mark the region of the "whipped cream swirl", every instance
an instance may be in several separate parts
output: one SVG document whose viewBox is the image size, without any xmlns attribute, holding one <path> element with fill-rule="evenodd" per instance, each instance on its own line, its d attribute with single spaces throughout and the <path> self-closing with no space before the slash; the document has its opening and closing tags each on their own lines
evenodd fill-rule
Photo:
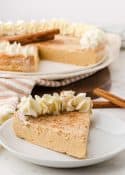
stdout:
<svg viewBox="0 0 125 175">
<path fill-rule="evenodd" d="M 94 29 L 89 30 L 84 33 L 83 34 L 80 40 L 80 42 L 82 49 L 95 48 L 100 44 L 104 43 L 106 39 L 105 33 L 101 30 L 97 28 L 92 28 Z"/>
<path fill-rule="evenodd" d="M 20 43 L 16 43 L 16 42 L 12 44 L 11 44 L 7 41 L 1 41 L 0 44 L 0 54 L 5 54 L 13 56 L 14 55 L 19 55 L 30 56 L 34 56 L 36 57 L 38 53 L 37 49 L 36 47 L 31 45 L 21 46 Z"/>
<path fill-rule="evenodd" d="M 28 116 L 37 117 L 41 115 L 57 115 L 64 112 L 69 112 L 73 111 L 86 112 L 90 111 L 92 107 L 92 102 L 90 97 L 86 97 L 86 94 L 84 93 L 80 93 L 77 95 L 72 91 L 64 91 L 60 93 L 62 94 L 55 93 L 52 95 L 46 94 L 41 97 L 40 97 L 36 95 L 34 99 L 32 96 L 22 98 L 20 103 L 18 106 L 18 111 L 21 115 L 22 113 L 22 119 L 24 116 Z"/>
<path fill-rule="evenodd" d="M 13 116 L 11 115 L 13 115 L 15 111 L 15 107 L 11 105 L 7 104 L 4 104 L 0 106 L 0 126 L 2 124 L 11 117 Z"/>
</svg>

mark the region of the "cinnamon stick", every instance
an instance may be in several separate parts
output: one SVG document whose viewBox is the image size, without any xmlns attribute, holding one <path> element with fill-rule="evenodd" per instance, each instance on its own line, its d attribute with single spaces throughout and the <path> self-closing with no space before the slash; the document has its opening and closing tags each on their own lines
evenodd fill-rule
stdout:
<svg viewBox="0 0 125 175">
<path fill-rule="evenodd" d="M 108 101 L 93 101 L 93 108 L 118 108 L 120 107 Z"/>
<path fill-rule="evenodd" d="M 125 108 L 125 100 L 119 97 L 108 92 L 104 90 L 99 88 L 95 88 L 93 91 L 93 94 L 98 95 L 96 96 L 102 97 L 108 100 L 110 100 L 108 101 L 115 105 L 120 107 Z"/>
<path fill-rule="evenodd" d="M 22 44 L 20 45 L 24 45 L 38 42 L 50 40 L 54 39 L 54 37 L 55 35 L 60 33 L 60 30 L 58 29 L 51 29 L 53 30 L 49 30 L 41 32 L 30 34 L 19 35 L 11 36 L 5 36 L 0 38 L 0 40 L 6 40 L 10 42 L 11 43 L 15 42 L 20 43 Z"/>
</svg>

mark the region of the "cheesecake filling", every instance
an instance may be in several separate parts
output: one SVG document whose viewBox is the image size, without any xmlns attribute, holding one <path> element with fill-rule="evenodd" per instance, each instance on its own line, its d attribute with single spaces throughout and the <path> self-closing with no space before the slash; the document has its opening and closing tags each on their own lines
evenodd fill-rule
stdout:
<svg viewBox="0 0 125 175">
<path fill-rule="evenodd" d="M 36 95 L 34 99 L 32 96 L 24 97 L 21 100 L 18 106 L 18 108 L 17 110 L 19 114 L 19 117 L 23 122 L 27 120 L 29 116 L 34 117 L 38 117 L 41 115 L 59 115 L 60 113 L 67 112 L 76 111 L 83 112 L 87 112 L 91 111 L 92 106 L 92 102 L 90 97 L 86 97 L 86 94 L 84 93 L 80 93 L 76 95 L 74 91 L 63 91 L 60 93 L 61 94 L 55 93 L 52 95 L 46 94 L 41 97 L 40 97 Z"/>
<path fill-rule="evenodd" d="M 12 44 L 7 41 L 1 41 L 0 44 L 0 54 L 8 55 L 13 56 L 18 55 L 22 55 L 27 57 L 28 56 L 33 56 L 37 57 L 38 56 L 38 52 L 37 47 L 31 45 L 21 46 L 21 45 L 20 43 L 16 43 L 16 42 Z"/>
</svg>

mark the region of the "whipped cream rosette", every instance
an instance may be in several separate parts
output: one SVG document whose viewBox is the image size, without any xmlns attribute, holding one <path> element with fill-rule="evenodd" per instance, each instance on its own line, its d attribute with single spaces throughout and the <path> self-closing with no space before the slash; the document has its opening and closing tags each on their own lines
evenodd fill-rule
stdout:
<svg viewBox="0 0 125 175">
<path fill-rule="evenodd" d="M 22 98 L 21 101 L 18 106 L 18 111 L 16 111 L 22 115 L 19 115 L 20 119 L 24 121 L 24 118 L 28 119 L 27 118 L 28 116 L 33 117 L 38 117 L 41 115 L 57 115 L 64 112 L 78 111 L 79 112 L 86 112 L 91 111 L 92 106 L 92 102 L 90 97 L 86 97 L 86 94 L 84 93 L 80 93 L 76 95 L 75 94 L 73 91 L 62 91 L 60 94 L 56 93 L 55 93 L 52 95 L 46 94 L 41 97 L 40 97 L 36 95 L 34 99 L 32 96 Z"/>
</svg>

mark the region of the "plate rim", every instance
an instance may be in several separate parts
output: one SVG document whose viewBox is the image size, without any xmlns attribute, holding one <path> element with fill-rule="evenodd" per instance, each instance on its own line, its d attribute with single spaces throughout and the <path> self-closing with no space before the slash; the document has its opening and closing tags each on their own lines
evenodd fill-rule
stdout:
<svg viewBox="0 0 125 175">
<path fill-rule="evenodd" d="M 17 75 L 14 73 L 12 74 L 14 79 L 14 77 L 17 78 L 29 78 L 29 77 L 35 80 L 37 79 L 37 81 L 39 77 L 40 78 L 51 80 L 57 80 L 69 78 L 72 78 L 76 76 L 84 75 L 84 77 L 88 77 L 86 76 L 91 75 L 97 72 L 98 71 L 103 69 L 111 64 L 116 58 L 112 57 L 114 58 L 108 58 L 103 61 L 103 63 L 99 64 L 96 68 L 96 66 L 92 68 L 84 70 L 82 69 L 79 71 L 75 71 L 68 73 L 61 74 L 60 72 L 60 74 L 58 73 L 59 74 L 55 73 L 51 74 L 51 73 L 39 75 L 38 76 L 34 75 L 27 75 L 29 76 L 21 75 Z M 3 74 L 5 73 L 1 74 L 0 73 L 0 77 L 7 77 L 12 78 L 12 77 L 9 73 Z"/>
<path fill-rule="evenodd" d="M 33 163 L 32 159 L 33 160 L 36 162 L 40 162 L 41 160 L 41 163 L 37 165 L 41 165 L 51 167 L 69 168 L 76 167 L 81 167 L 97 164 L 109 159 L 109 158 L 113 157 L 121 152 L 125 150 L 125 143 L 120 146 L 116 149 L 114 149 L 114 150 L 107 153 L 108 154 L 103 154 L 100 156 L 96 158 L 97 157 L 92 158 L 80 159 L 73 158 L 73 160 L 65 161 L 67 160 L 54 160 L 54 161 L 46 159 L 42 159 L 38 157 L 39 158 L 34 158 L 34 157 L 29 155 L 15 150 L 11 147 L 9 147 L 6 143 L 5 144 L 1 138 L 0 143 L 1 145 L 10 152 L 21 159 L 25 160 Z M 3 124 L 0 128 L 0 132 L 4 130 L 4 129 L 8 127 L 5 126 L 7 126 L 11 127 L 12 126 L 12 122 L 13 118 L 10 119 Z M 65 165 L 61 165 L 59 164 L 64 164 L 62 163 L 67 164 L 67 166 Z M 57 166 L 51 164 L 54 162 Z M 71 166 L 73 162 L 73 164 L 75 163 L 76 165 Z M 84 163 L 85 161 L 86 162 L 85 164 L 87 165 L 84 165 Z M 0 135 L 1 137 L 1 133 Z M 29 144 L 31 144 L 30 142 Z M 36 144 L 35 146 L 37 146 Z M 83 162 L 83 166 L 82 164 Z"/>
<path fill-rule="evenodd" d="M 52 72 L 48 73 L 34 72 L 23 72 L 9 71 L 4 71 L 0 70 L 0 74 L 7 74 L 16 75 L 14 74 L 21 76 L 29 76 L 27 77 L 32 76 L 42 76 L 42 75 L 44 76 L 54 74 L 67 74 L 77 72 L 86 71 L 86 70 L 95 68 L 95 67 L 100 65 L 101 64 L 106 60 L 107 60 L 107 56 L 105 55 L 103 58 L 96 63 L 91 65 L 85 66 L 78 66 L 79 68 L 75 70 L 65 71 L 61 72 L 57 72 L 51 73 Z M 48 60 L 44 60 L 43 58 L 43 61 L 50 61 Z M 56 62 L 54 63 L 58 63 L 60 62 Z M 52 61 L 51 61 L 49 62 L 54 62 Z M 61 64 L 66 64 L 64 63 L 63 63 Z M 71 65 L 73 65 L 72 63 Z"/>
</svg>

